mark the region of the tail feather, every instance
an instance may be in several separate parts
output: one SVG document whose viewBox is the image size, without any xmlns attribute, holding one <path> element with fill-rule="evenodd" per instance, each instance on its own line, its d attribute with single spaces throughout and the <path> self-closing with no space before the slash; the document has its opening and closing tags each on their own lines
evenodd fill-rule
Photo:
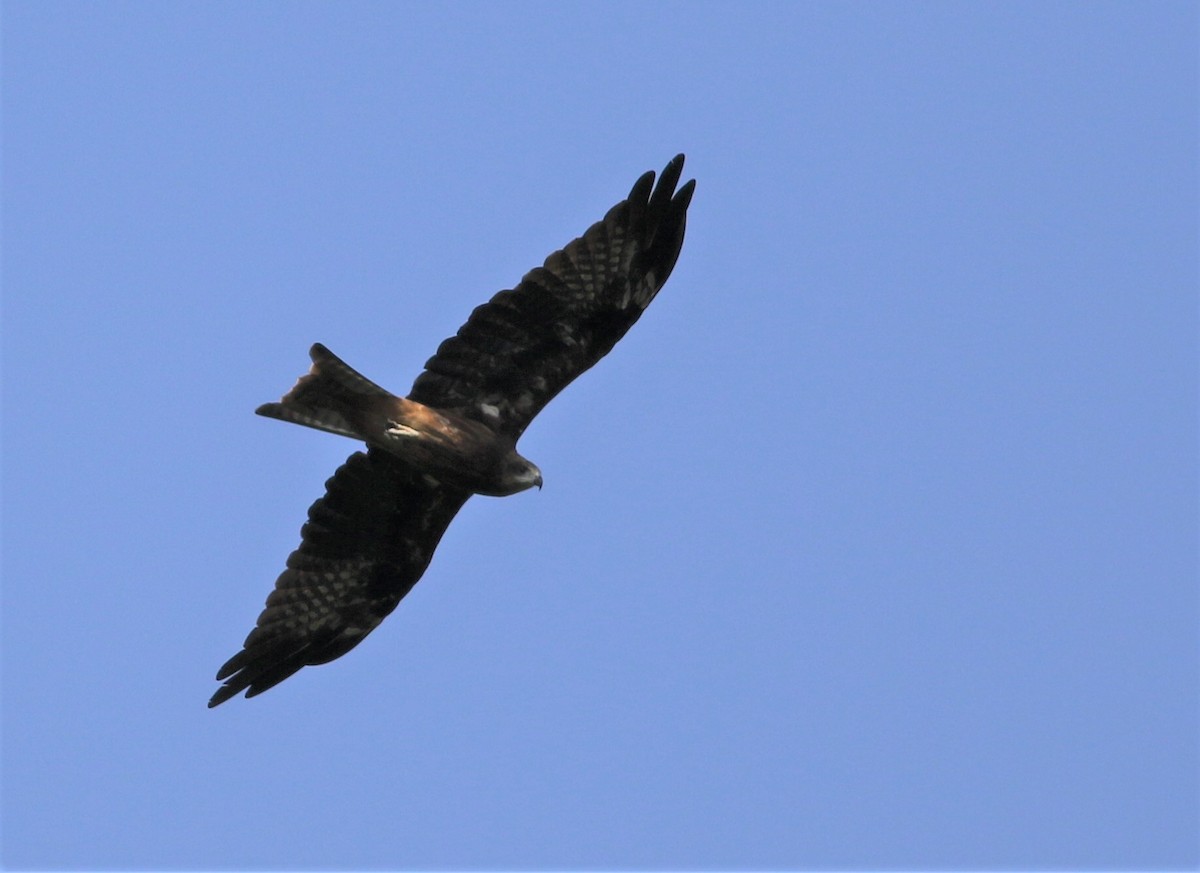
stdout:
<svg viewBox="0 0 1200 873">
<path fill-rule="evenodd" d="M 313 366 L 279 402 L 263 404 L 255 410 L 257 414 L 357 439 L 365 439 L 360 424 L 362 414 L 370 399 L 393 397 L 391 393 L 367 379 L 318 342 L 309 350 Z"/>
<path fill-rule="evenodd" d="M 309 352 L 313 365 L 309 375 L 319 374 L 323 377 L 328 377 L 351 393 L 363 396 L 388 397 L 393 396 L 390 392 L 368 379 L 335 355 L 321 343 L 314 343 Z"/>
</svg>

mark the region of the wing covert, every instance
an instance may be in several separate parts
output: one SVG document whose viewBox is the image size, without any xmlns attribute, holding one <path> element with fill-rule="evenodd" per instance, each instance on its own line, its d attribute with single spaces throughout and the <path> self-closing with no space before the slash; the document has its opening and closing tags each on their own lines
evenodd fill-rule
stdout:
<svg viewBox="0 0 1200 873">
<path fill-rule="evenodd" d="M 476 308 L 457 334 L 443 342 L 414 384 L 409 398 L 429 406 L 457 411 L 517 439 L 535 415 L 570 382 L 604 356 L 638 319 L 673 270 L 684 239 L 687 209 L 694 191 L 694 179 L 676 190 L 685 158 L 679 154 L 665 167 L 655 187 L 655 174 L 649 171 L 637 180 L 628 196 L 583 234 L 530 271 L 515 288 L 499 292 L 488 302 Z"/>
</svg>

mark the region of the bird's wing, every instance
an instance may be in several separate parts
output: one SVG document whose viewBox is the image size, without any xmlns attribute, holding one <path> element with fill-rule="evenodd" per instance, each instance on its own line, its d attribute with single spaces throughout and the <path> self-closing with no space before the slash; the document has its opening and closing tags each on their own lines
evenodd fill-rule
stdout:
<svg viewBox="0 0 1200 873">
<path fill-rule="evenodd" d="M 502 291 L 476 309 L 456 335 L 444 341 L 415 382 L 409 398 L 427 405 L 457 411 L 516 439 L 534 417 L 564 387 L 604 356 L 635 322 L 670 275 L 683 243 L 687 209 L 694 191 L 694 179 L 676 190 L 685 157 L 678 155 L 665 167 L 655 187 L 655 173 L 647 172 L 635 183 L 628 198 L 614 206 L 602 220 L 526 275 L 515 289 Z"/>
<path fill-rule="evenodd" d="M 274 686 L 303 667 L 329 662 L 351 650 L 387 616 L 420 578 L 447 526 L 469 495 L 465 492 L 445 487 L 377 449 L 353 454 L 326 483 L 326 493 L 309 510 L 300 546 L 292 552 L 243 648 L 219 670 L 216 679 L 224 682 L 208 703 L 211 708 L 246 690 L 249 698 Z"/>
</svg>

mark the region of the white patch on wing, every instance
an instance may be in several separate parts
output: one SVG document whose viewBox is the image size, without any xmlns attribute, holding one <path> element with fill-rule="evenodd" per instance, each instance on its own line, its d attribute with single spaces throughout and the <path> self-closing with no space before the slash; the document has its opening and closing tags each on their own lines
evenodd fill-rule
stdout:
<svg viewBox="0 0 1200 873">
<path fill-rule="evenodd" d="M 408 426 L 400 424 L 394 421 L 389 420 L 389 426 L 385 432 L 390 436 L 405 438 L 418 436 L 419 432 Z"/>
<path fill-rule="evenodd" d="M 657 292 L 657 285 L 653 272 L 651 272 L 637 290 L 637 302 L 642 309 L 645 309 L 653 299 Z"/>
<path fill-rule="evenodd" d="M 500 415 L 498 406 L 490 403 L 480 403 L 479 408 L 484 415 L 490 418 L 499 419 Z"/>
<path fill-rule="evenodd" d="M 553 329 L 558 340 L 565 345 L 569 347 L 576 347 L 578 343 L 573 334 L 573 327 L 563 322 L 557 322 L 553 325 Z"/>
</svg>

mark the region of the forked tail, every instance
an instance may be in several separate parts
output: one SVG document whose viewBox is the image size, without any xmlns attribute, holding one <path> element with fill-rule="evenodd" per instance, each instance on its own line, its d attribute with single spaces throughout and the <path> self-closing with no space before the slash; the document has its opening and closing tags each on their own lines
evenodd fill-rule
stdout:
<svg viewBox="0 0 1200 873">
<path fill-rule="evenodd" d="M 364 415 L 371 406 L 371 399 L 394 397 L 391 393 L 372 382 L 350 367 L 321 344 L 316 342 L 310 349 L 312 367 L 279 402 L 263 404 L 255 410 L 257 414 L 361 440 L 367 439 L 363 433 Z"/>
</svg>

